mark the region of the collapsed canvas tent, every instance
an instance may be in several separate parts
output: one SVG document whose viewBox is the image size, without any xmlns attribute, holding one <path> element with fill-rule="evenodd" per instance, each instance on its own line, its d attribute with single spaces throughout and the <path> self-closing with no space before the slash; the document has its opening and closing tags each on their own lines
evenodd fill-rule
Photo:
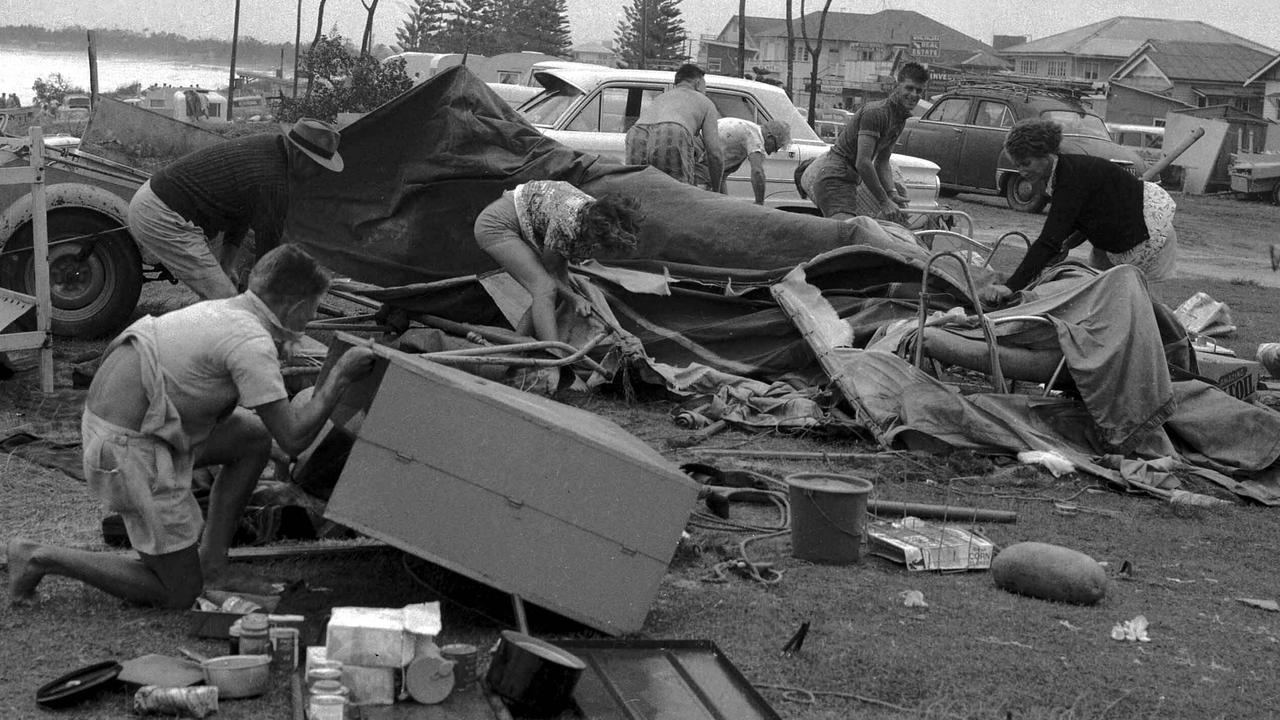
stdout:
<svg viewBox="0 0 1280 720">
<path fill-rule="evenodd" d="M 508 322 L 488 275 L 497 269 L 477 247 L 472 234 L 473 219 L 504 190 L 533 179 L 564 179 L 595 195 L 616 190 L 639 198 L 646 216 L 636 252 L 630 257 L 602 257 L 581 269 L 619 326 L 640 340 L 652 368 L 664 368 L 668 383 L 683 373 L 714 383 L 739 378 L 762 385 L 796 372 L 816 385 L 836 382 L 862 422 L 888 446 L 918 445 L 1008 452 L 1060 448 L 1082 468 L 1127 488 L 1161 492 L 1176 484 L 1167 471 L 1155 480 L 1119 461 L 1170 457 L 1240 496 L 1280 505 L 1275 465 L 1280 443 L 1252 453 L 1224 435 L 1187 430 L 1209 406 L 1215 425 L 1247 424 L 1280 438 L 1280 415 L 1236 400 L 1207 385 L 1174 383 L 1166 367 L 1183 346 L 1166 336 L 1140 280 L 1122 272 L 1109 277 L 1101 290 L 1091 276 L 1067 278 L 1060 289 L 1011 313 L 1040 313 L 1052 323 L 1055 349 L 1066 356 L 1082 400 L 1008 394 L 960 395 L 890 353 L 866 348 L 909 325 L 923 303 L 929 308 L 977 312 L 973 289 L 992 280 L 987 269 L 949 260 L 932 264 L 928 282 L 921 277 L 931 257 L 910 233 L 866 219 L 846 223 L 766 209 L 678 183 L 655 170 L 608 163 L 545 138 L 464 68 L 456 66 L 415 88 L 344 129 L 341 148 L 348 167 L 340 175 L 326 174 L 293 196 L 287 233 L 338 273 L 364 284 L 363 293 L 407 314 L 494 325 Z M 842 369 L 820 368 L 814 347 L 770 290 L 794 272 L 802 272 L 813 316 L 829 314 L 839 326 Z M 1107 382 L 1105 367 L 1115 356 L 1090 349 L 1118 339 L 1129 347 L 1117 366 L 1146 381 L 1133 387 Z M 1114 317 L 1136 317 L 1127 329 L 1098 330 Z M 1153 340 L 1137 346 L 1122 336 L 1139 331 Z M 1163 441 L 1148 434 L 1167 428 Z"/>
<path fill-rule="evenodd" d="M 479 212 L 505 190 L 534 179 L 565 180 L 595 195 L 616 191 L 638 198 L 645 217 L 635 253 L 627 257 L 601 257 L 595 276 L 623 322 L 656 358 L 679 364 L 695 359 L 737 374 L 760 377 L 792 370 L 805 351 L 794 328 L 768 296 L 768 286 L 800 263 L 810 263 L 813 282 L 846 295 L 845 308 L 916 298 L 927 253 L 906 233 L 895 236 L 871 220 L 847 223 L 768 209 L 682 184 L 653 169 L 608 163 L 542 136 L 463 66 L 448 69 L 343 129 L 341 144 L 346 170 L 316 178 L 293 196 L 286 233 L 340 275 L 385 289 L 370 296 L 414 314 L 430 314 L 465 322 L 503 324 L 499 308 L 475 276 L 497 267 L 475 244 L 472 227 Z M 960 300 L 968 294 L 958 267 L 943 265 L 937 270 L 937 290 Z M 662 288 L 629 289 L 617 268 L 648 272 L 664 279 Z"/>
</svg>

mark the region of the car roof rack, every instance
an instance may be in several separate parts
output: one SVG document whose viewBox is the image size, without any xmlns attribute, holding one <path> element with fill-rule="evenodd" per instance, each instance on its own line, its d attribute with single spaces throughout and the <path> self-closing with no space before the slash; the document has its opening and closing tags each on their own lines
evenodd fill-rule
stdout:
<svg viewBox="0 0 1280 720">
<path fill-rule="evenodd" d="M 1032 94 L 1039 95 L 1048 95 L 1079 104 L 1087 96 L 1094 92 L 1092 84 L 1083 82 L 1077 83 L 1064 80 L 1054 80 L 1031 76 L 1002 76 L 983 76 L 963 78 L 948 87 L 948 91 L 960 89 L 984 89 L 995 90 L 1012 94 L 1022 94 L 1025 100 L 1030 98 Z"/>
</svg>

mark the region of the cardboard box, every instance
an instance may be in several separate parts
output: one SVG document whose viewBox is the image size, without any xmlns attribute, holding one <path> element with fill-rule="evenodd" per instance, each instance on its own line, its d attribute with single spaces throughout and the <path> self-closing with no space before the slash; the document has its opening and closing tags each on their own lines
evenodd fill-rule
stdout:
<svg viewBox="0 0 1280 720">
<path fill-rule="evenodd" d="M 326 631 L 326 658 L 350 665 L 373 667 L 400 668 L 412 661 L 414 652 L 414 642 L 405 628 L 402 609 L 397 608 L 334 607 Z"/>
<path fill-rule="evenodd" d="M 995 546 L 989 541 L 957 527 L 930 523 L 915 517 L 908 517 L 898 521 L 877 521 L 867 524 L 868 548 L 871 553 L 906 565 L 908 571 L 931 570 L 976 570 L 990 568 Z"/>
<path fill-rule="evenodd" d="M 390 705 L 396 702 L 399 689 L 401 672 L 398 668 L 376 667 L 365 667 L 344 664 L 342 671 L 342 682 L 350 691 L 350 699 L 353 705 Z"/>
<path fill-rule="evenodd" d="M 609 634 L 639 632 L 698 496 L 698 486 L 668 460 L 634 436 L 602 417 L 414 356 L 375 345 L 383 366 L 374 372 L 381 377 L 351 453 L 326 508 L 326 518 Z M 333 351 L 359 340 L 340 334 Z"/>
<path fill-rule="evenodd" d="M 1199 374 L 1227 393 L 1238 399 L 1247 401 L 1255 395 L 1262 372 L 1262 366 L 1260 362 L 1218 354 L 1197 352 L 1196 357 Z"/>
</svg>

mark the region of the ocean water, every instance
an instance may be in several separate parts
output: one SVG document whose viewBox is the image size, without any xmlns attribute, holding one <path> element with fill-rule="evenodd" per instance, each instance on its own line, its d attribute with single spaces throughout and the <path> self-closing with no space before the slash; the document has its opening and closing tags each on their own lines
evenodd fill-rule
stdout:
<svg viewBox="0 0 1280 720">
<path fill-rule="evenodd" d="M 107 55 L 100 53 L 97 58 L 99 92 L 110 92 L 136 81 L 141 83 L 144 89 L 152 85 L 192 85 L 215 90 L 227 87 L 229 79 L 229 63 L 223 66 L 187 63 L 182 61 Z M 89 90 L 90 74 L 87 53 L 68 51 L 40 51 L 0 47 L 0 92 L 6 97 L 11 93 L 16 93 L 23 104 L 30 104 L 34 96 L 33 85 L 36 79 L 45 79 L 54 73 L 59 73 L 72 85 Z M 238 66 L 237 70 L 251 70 L 269 72 L 274 69 Z"/>
</svg>

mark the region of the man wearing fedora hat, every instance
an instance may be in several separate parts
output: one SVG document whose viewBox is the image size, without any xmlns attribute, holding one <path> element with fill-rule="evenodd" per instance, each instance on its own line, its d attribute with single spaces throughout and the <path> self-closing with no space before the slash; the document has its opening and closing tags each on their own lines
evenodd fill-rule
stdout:
<svg viewBox="0 0 1280 720">
<path fill-rule="evenodd" d="M 249 231 L 253 231 L 255 254 L 259 258 L 279 243 L 283 231 L 290 189 L 297 183 L 325 171 L 340 172 L 344 161 L 338 152 L 339 132 L 320 120 L 305 118 L 281 127 L 282 134 L 264 134 L 241 137 L 189 153 L 156 172 L 131 198 L 128 220 L 133 237 L 179 280 L 192 289 L 203 300 L 236 296 L 238 289 L 231 277 L 240 245 Z M 209 242 L 221 241 L 220 258 L 215 258 Z"/>
</svg>

